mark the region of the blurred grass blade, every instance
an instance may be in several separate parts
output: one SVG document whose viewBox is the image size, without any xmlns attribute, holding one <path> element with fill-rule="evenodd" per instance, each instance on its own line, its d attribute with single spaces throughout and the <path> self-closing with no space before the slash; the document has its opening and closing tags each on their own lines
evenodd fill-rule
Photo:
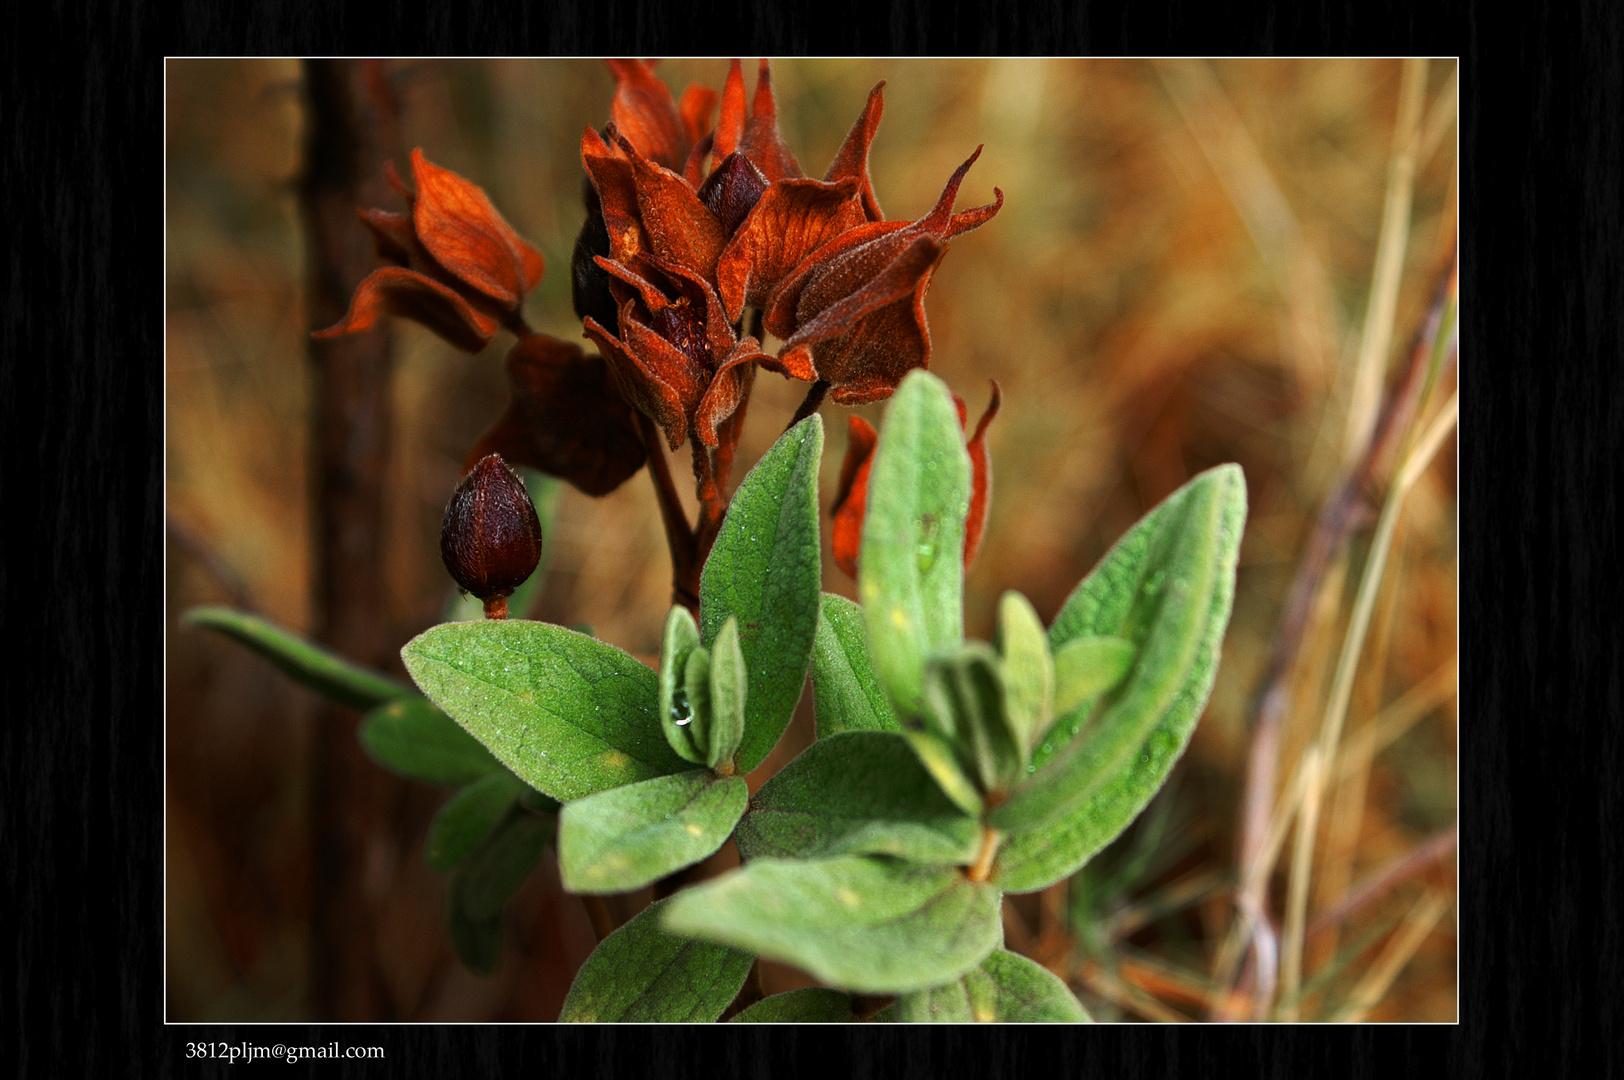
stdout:
<svg viewBox="0 0 1624 1080">
<path fill-rule="evenodd" d="M 418 696 L 411 688 L 382 674 L 360 666 L 263 618 L 222 607 L 200 607 L 189 610 L 183 617 L 183 622 L 213 630 L 246 646 L 299 683 L 342 705 L 364 711 L 393 700 Z"/>
</svg>

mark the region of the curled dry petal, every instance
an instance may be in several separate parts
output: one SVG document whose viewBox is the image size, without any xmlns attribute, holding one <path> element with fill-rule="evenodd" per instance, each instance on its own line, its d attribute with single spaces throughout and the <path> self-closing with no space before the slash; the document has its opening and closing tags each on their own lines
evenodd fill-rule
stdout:
<svg viewBox="0 0 1624 1080">
<path fill-rule="evenodd" d="M 718 159 L 724 159 L 738 149 L 746 119 L 745 91 L 740 60 L 736 58 L 731 61 L 721 98 L 721 107 L 715 134 L 714 152 Z"/>
<path fill-rule="evenodd" d="M 870 468 L 877 441 L 875 429 L 859 416 L 848 416 L 848 443 L 835 498 L 831 508 L 832 524 L 831 547 L 835 563 L 849 576 L 856 579 Z M 986 429 L 1001 407 L 1001 389 L 996 381 L 991 381 L 991 399 L 966 447 L 972 465 L 972 491 L 965 527 L 963 558 L 966 570 L 973 564 L 983 537 L 991 483 L 990 459 L 985 442 Z M 964 400 L 955 394 L 954 399 L 962 430 L 968 420 Z"/>
<path fill-rule="evenodd" d="M 599 347 L 622 397 L 629 405 L 653 419 L 663 431 L 672 450 L 677 449 L 686 438 L 691 415 L 698 405 L 709 376 L 680 350 L 633 316 L 635 300 L 629 298 L 623 303 L 619 320 L 623 339 L 617 339 L 593 319 L 584 320 L 583 330 Z"/>
<path fill-rule="evenodd" d="M 803 175 L 795 158 L 780 136 L 768 59 L 762 58 L 759 63 L 756 88 L 751 107 L 751 114 L 745 125 L 737 148 L 753 161 L 771 182 Z"/>
<path fill-rule="evenodd" d="M 400 267 L 386 267 L 373 272 L 357 287 L 347 314 L 338 324 L 311 335 L 320 340 L 369 329 L 384 312 L 411 319 L 426 326 L 457 348 L 470 352 L 479 352 L 500 327 L 500 319 L 492 313 L 476 309 L 463 296 L 423 274 Z"/>
<path fill-rule="evenodd" d="M 633 189 L 640 223 L 653 253 L 663 259 L 688 267 L 708 277 L 714 273 L 716 261 L 727 239 L 721 223 L 700 199 L 698 194 L 681 175 L 641 156 L 629 142 L 617 135 L 617 145 L 630 159 L 633 172 Z"/>
<path fill-rule="evenodd" d="M 859 181 L 859 190 L 867 221 L 883 221 L 884 217 L 874 192 L 868 171 L 869 150 L 878 128 L 883 108 L 882 90 L 885 84 L 883 80 L 871 91 L 864 111 L 851 129 L 824 178 L 831 182 L 854 177 Z"/>
<path fill-rule="evenodd" d="M 427 161 L 419 148 L 410 153 L 417 193 L 412 214 L 417 237 L 437 263 L 455 277 L 510 308 L 515 308 L 524 294 L 538 283 L 543 273 L 543 258 L 504 221 L 482 189 L 455 173 Z"/>
<path fill-rule="evenodd" d="M 643 155 L 671 169 L 681 169 L 693 146 L 707 131 L 710 112 L 716 102 L 716 92 L 696 84 L 685 89 L 679 104 L 674 103 L 669 88 L 655 73 L 653 63 L 634 59 L 609 59 L 606 63 L 617 80 L 616 91 L 610 107 L 611 118 L 617 129 L 631 141 Z"/>
<path fill-rule="evenodd" d="M 744 306 L 764 307 L 775 288 L 813 252 L 866 221 L 857 180 L 846 177 L 833 183 L 808 179 L 786 180 L 768 187 L 721 254 L 716 265 L 718 288 L 730 317 L 737 320 Z"/>
<path fill-rule="evenodd" d="M 510 464 L 528 466 L 565 480 L 584 493 L 593 496 L 608 494 L 641 468 L 646 456 L 633 414 L 618 393 L 602 357 L 589 354 L 575 344 L 538 334 L 523 337 L 509 352 L 505 363 L 512 396 L 508 408 L 468 455 L 466 469 L 490 453 L 498 453 Z"/>
</svg>

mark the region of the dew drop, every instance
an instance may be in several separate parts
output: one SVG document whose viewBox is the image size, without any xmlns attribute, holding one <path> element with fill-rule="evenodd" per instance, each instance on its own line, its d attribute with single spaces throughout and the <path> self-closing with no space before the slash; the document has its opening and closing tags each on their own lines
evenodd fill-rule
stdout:
<svg viewBox="0 0 1624 1080">
<path fill-rule="evenodd" d="M 690 723 L 692 718 L 690 704 L 685 690 L 679 689 L 673 694 L 671 706 L 672 721 L 678 726 L 685 726 Z"/>
</svg>

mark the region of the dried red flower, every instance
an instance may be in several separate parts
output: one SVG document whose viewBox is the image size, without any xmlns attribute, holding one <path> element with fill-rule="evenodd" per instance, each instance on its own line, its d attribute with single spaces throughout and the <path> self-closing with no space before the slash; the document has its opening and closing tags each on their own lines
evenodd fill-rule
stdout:
<svg viewBox="0 0 1624 1080">
<path fill-rule="evenodd" d="M 506 223 L 481 188 L 455 173 L 427 161 L 419 148 L 410 153 L 416 191 L 404 186 L 391 164 L 387 167 L 390 183 L 407 198 L 409 211 L 361 210 L 360 216 L 374 234 L 380 256 L 398 264 L 375 271 L 359 284 L 345 319 L 313 336 L 323 338 L 368 329 L 384 311 L 416 320 L 466 352 L 482 350 L 500 326 L 516 317 L 524 295 L 540 281 L 544 266 L 542 256 Z"/>
<path fill-rule="evenodd" d="M 877 439 L 876 430 L 863 418 L 852 414 L 848 419 L 848 443 L 836 495 L 831 508 L 832 524 L 831 547 L 835 562 L 849 577 L 856 578 L 869 475 Z M 1001 388 L 994 379 L 990 401 L 967 444 L 972 470 L 972 493 L 965 526 L 964 565 L 967 570 L 973 563 L 983 536 L 991 483 L 990 459 L 985 442 L 986 429 L 1001 407 Z M 967 425 L 967 406 L 956 393 L 954 399 L 962 430 Z"/>
<path fill-rule="evenodd" d="M 644 466 L 645 450 L 633 413 L 622 399 L 602 357 L 587 353 L 579 346 L 538 333 L 522 337 L 509 352 L 505 362 L 512 395 L 508 408 L 468 455 L 465 469 L 494 452 L 513 465 L 524 465 L 566 480 L 585 494 L 597 496 L 609 493 Z"/>
</svg>

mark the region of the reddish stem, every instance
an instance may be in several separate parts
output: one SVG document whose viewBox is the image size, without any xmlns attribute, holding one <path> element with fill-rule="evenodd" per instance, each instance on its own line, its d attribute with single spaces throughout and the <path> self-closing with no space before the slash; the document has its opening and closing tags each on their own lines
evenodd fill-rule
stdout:
<svg viewBox="0 0 1624 1080">
<path fill-rule="evenodd" d="M 673 600 L 697 615 L 698 607 L 697 571 L 695 567 L 696 539 L 674 484 L 660 434 L 652 420 L 642 413 L 637 413 L 639 429 L 646 447 L 649 472 L 654 484 L 670 551 L 673 571 Z"/>
</svg>

